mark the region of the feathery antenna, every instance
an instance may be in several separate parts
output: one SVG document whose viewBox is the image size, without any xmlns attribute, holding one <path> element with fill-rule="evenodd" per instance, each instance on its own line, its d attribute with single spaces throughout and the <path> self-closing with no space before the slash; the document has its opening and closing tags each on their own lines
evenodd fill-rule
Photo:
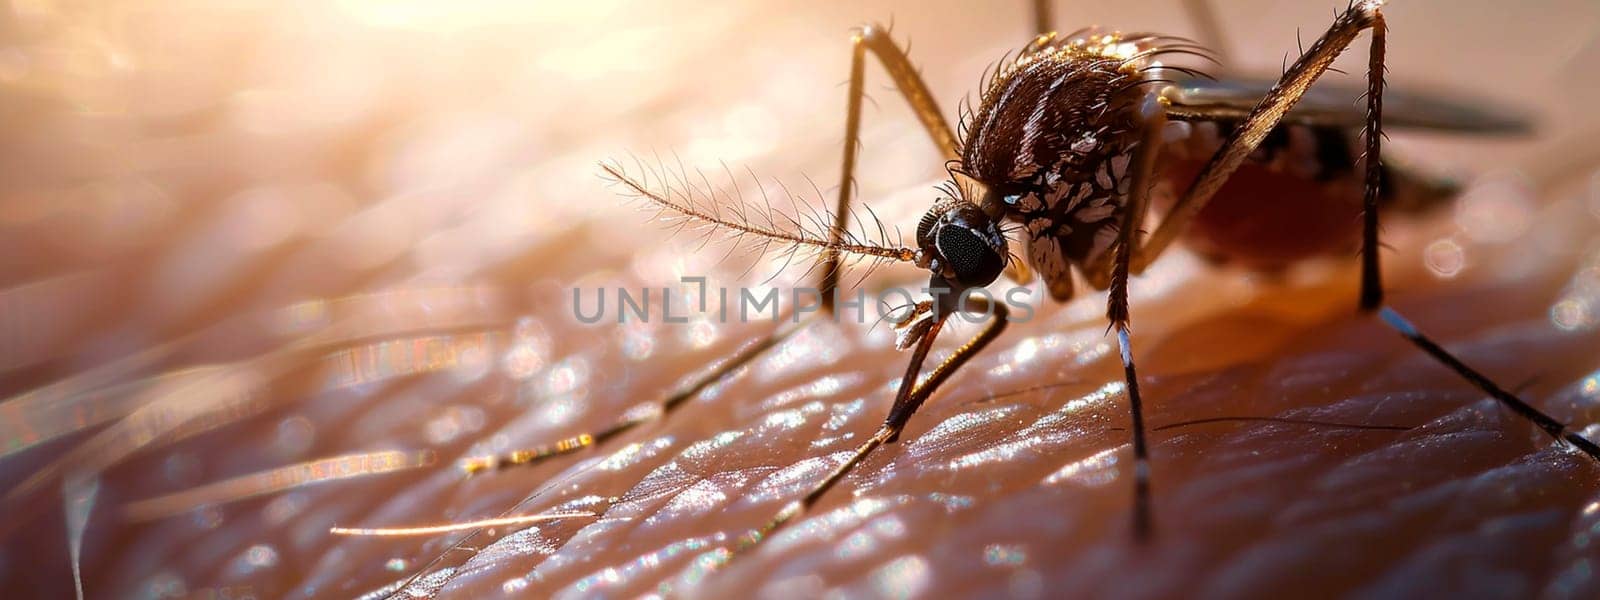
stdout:
<svg viewBox="0 0 1600 600">
<path fill-rule="evenodd" d="M 631 176 L 616 162 L 600 164 L 604 178 L 630 197 L 646 200 L 659 211 L 663 219 L 677 222 L 674 226 L 681 230 L 695 224 L 705 226 L 705 237 L 721 235 L 738 245 L 750 240 L 749 247 L 754 254 L 787 254 L 790 261 L 800 252 L 820 253 L 834 251 L 857 256 L 857 260 L 915 262 L 917 251 L 889 241 L 887 230 L 875 217 L 852 213 L 858 224 L 857 231 L 841 228 L 836 242 L 831 235 L 835 225 L 833 217 L 814 209 L 806 210 L 792 200 L 792 214 L 776 209 L 763 189 L 761 204 L 755 205 L 745 202 L 739 189 L 730 194 L 727 190 L 715 188 L 700 174 L 698 184 L 682 173 L 667 173 L 664 167 L 653 170 L 640 163 L 640 177 Z M 864 221 L 875 221 L 870 226 Z"/>
</svg>

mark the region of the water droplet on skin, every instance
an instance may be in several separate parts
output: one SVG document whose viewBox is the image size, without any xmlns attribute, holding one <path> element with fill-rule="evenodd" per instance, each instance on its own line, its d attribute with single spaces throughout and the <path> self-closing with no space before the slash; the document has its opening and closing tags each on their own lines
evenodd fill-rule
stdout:
<svg viewBox="0 0 1600 600">
<path fill-rule="evenodd" d="M 192 522 L 197 526 L 203 529 L 214 529 L 222 524 L 223 518 L 220 508 L 213 505 L 207 505 L 196 508 L 192 513 Z"/>
<path fill-rule="evenodd" d="M 188 589 L 184 579 L 169 571 L 161 571 L 148 578 L 143 586 L 145 590 L 145 597 L 152 598 L 180 598 L 188 595 Z"/>
<path fill-rule="evenodd" d="M 1018 566 L 1027 560 L 1027 553 L 1020 545 L 990 544 L 984 548 L 984 561 L 991 566 Z"/>
<path fill-rule="evenodd" d="M 509 579 L 502 583 L 501 588 L 502 592 L 508 594 L 513 594 L 525 590 L 529 585 L 528 579 L 521 577 L 518 577 Z"/>
<path fill-rule="evenodd" d="M 1551 322 L 1558 328 L 1564 331 L 1578 331 L 1592 329 L 1596 324 L 1595 312 L 1588 301 L 1583 298 L 1565 298 L 1551 307 L 1550 314 Z"/>
<path fill-rule="evenodd" d="M 869 577 L 880 596 L 887 598 L 909 598 L 919 596 L 929 582 L 930 570 L 926 560 L 919 556 L 908 556 L 897 559 L 872 573 Z"/>
<path fill-rule="evenodd" d="M 1453 278 L 1461 272 L 1465 265 L 1465 251 L 1454 239 L 1447 238 L 1433 241 L 1424 251 L 1424 262 L 1428 269 L 1436 276 L 1440 278 Z"/>
</svg>

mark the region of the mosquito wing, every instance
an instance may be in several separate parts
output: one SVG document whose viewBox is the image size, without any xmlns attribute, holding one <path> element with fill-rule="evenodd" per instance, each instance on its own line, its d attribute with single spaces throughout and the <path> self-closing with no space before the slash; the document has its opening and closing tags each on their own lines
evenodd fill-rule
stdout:
<svg viewBox="0 0 1600 600">
<path fill-rule="evenodd" d="M 1454 94 L 1417 94 L 1386 88 L 1384 92 L 1384 126 L 1500 136 L 1532 133 L 1531 120 L 1525 115 L 1489 102 L 1471 99 Z M 1183 120 L 1243 119 L 1273 85 L 1274 80 L 1179 78 L 1168 96 L 1171 102 L 1168 117 Z M 1365 120 L 1364 88 L 1327 82 L 1319 82 L 1308 90 L 1302 101 L 1287 115 L 1286 120 L 1294 123 L 1360 128 Z"/>
</svg>

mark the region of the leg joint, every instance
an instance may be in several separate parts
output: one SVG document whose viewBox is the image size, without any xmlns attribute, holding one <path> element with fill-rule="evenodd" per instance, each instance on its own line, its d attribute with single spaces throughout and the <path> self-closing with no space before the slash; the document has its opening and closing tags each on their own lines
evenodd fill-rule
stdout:
<svg viewBox="0 0 1600 600">
<path fill-rule="evenodd" d="M 1386 0 L 1357 0 L 1350 9 L 1348 15 L 1355 23 L 1362 27 L 1381 26 L 1383 19 L 1381 8 Z"/>
<path fill-rule="evenodd" d="M 854 42 L 872 44 L 889 38 L 889 28 L 877 22 L 870 22 L 862 25 L 857 28 L 852 38 Z"/>
</svg>

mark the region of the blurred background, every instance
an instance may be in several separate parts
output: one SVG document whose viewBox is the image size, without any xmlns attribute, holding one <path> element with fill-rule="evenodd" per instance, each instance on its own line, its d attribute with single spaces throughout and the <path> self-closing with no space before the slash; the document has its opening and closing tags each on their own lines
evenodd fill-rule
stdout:
<svg viewBox="0 0 1600 600">
<path fill-rule="evenodd" d="M 949 117 L 991 63 L 1031 35 L 1026 3 L 316 0 L 0 1 L 0 557 L 0 586 L 26 597 L 107 597 L 380 597 L 405 588 L 415 595 L 643 595 L 685 591 L 792 596 L 1271 594 L 1275 591 L 1583 598 L 1599 594 L 1600 468 L 1556 447 L 1354 310 L 1355 270 L 1328 263 L 1279 279 L 1210 268 L 1183 253 L 1164 260 L 1134 287 L 1136 346 L 1155 425 L 1216 416 L 1282 416 L 1413 427 L 1402 432 L 1238 422 L 1168 431 L 1154 445 L 1158 542 L 1142 549 L 1129 543 L 1120 370 L 1103 333 L 1103 296 L 1089 295 L 1014 328 L 937 394 L 898 443 L 868 461 L 813 512 L 754 553 L 713 574 L 699 558 L 764 520 L 831 467 L 882 419 L 902 362 L 886 329 L 846 323 L 810 329 L 711 387 L 670 418 L 563 461 L 465 479 L 456 461 L 596 430 L 771 329 L 764 323 L 577 323 L 572 289 L 674 287 L 680 276 L 709 275 L 714 285 L 793 285 L 805 271 L 720 260 L 726 250 L 671 236 L 600 181 L 597 162 L 636 156 L 718 173 L 724 164 L 782 181 L 813 205 L 836 186 L 852 26 L 890 20 Z M 1458 206 L 1435 220 L 1389 226 L 1387 266 L 1395 304 L 1465 358 L 1575 427 L 1600 434 L 1600 171 L 1599 7 L 1588 1 L 1395 0 L 1389 8 L 1391 85 L 1487 99 L 1534 114 L 1537 134 L 1512 140 L 1392 133 L 1395 155 L 1471 182 Z M 909 230 L 943 176 L 943 163 L 876 65 L 869 65 L 859 195 L 886 222 Z M 1344 2 L 1216 2 L 1237 71 L 1272 77 Z M 1056 1 L 1057 25 L 1196 34 L 1177 1 L 1097 3 Z M 408 537 L 336 537 L 328 528 L 436 525 L 557 510 L 591 511 L 602 517 Z M 1360 78 L 1365 54 L 1357 47 L 1339 65 Z M 877 277 L 916 282 L 915 272 L 884 269 Z"/>
</svg>

